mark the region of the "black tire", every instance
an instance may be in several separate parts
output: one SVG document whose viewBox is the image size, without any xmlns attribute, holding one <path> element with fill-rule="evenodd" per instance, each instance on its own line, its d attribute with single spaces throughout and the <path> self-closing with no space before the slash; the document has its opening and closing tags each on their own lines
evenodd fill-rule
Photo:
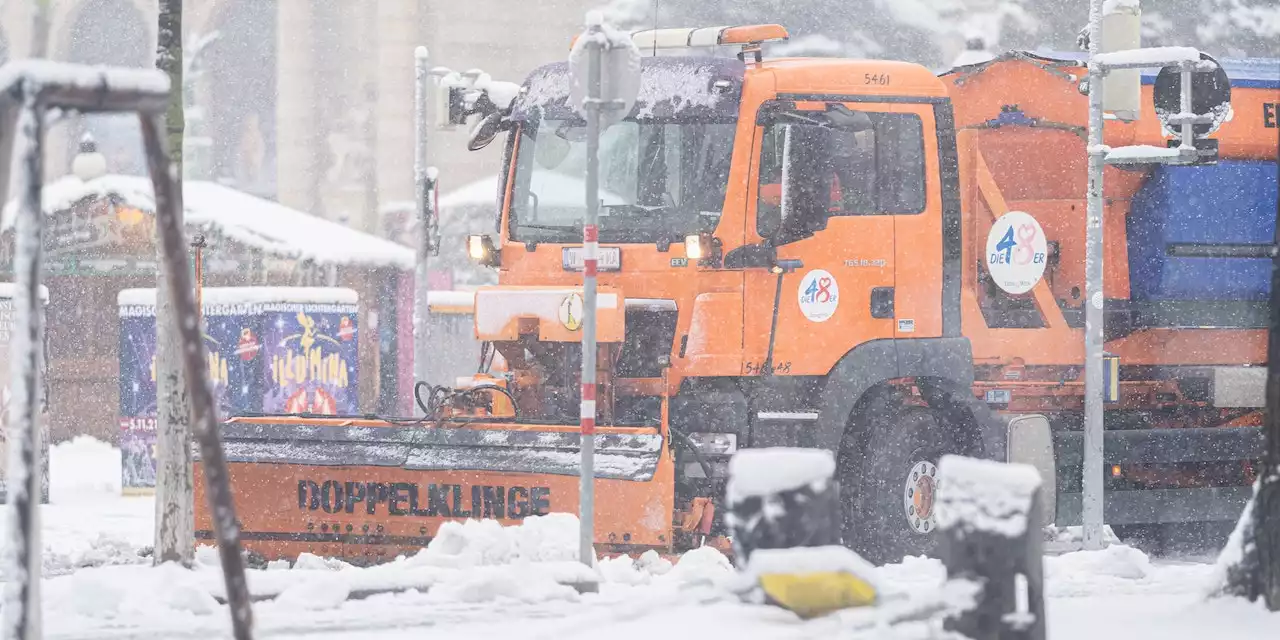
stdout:
<svg viewBox="0 0 1280 640">
<path fill-rule="evenodd" d="M 936 547 L 934 516 L 937 464 L 943 454 L 964 452 L 933 411 L 926 407 L 904 405 L 899 394 L 879 393 L 865 403 L 857 419 L 860 428 L 850 432 L 865 434 L 862 446 L 851 435 L 843 445 L 838 471 L 845 510 L 844 527 L 844 544 L 875 564 L 900 562 L 904 556 L 930 555 Z"/>
</svg>

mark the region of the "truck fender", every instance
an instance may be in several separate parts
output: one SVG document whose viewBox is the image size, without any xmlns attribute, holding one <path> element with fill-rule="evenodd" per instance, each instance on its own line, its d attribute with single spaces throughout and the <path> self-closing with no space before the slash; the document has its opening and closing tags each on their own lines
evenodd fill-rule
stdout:
<svg viewBox="0 0 1280 640">
<path fill-rule="evenodd" d="M 992 416 L 986 406 L 969 393 L 973 379 L 972 351 L 967 337 L 950 338 L 888 339 L 871 341 L 857 346 L 840 359 L 828 374 L 819 411 L 818 432 L 815 436 L 816 445 L 838 454 L 850 417 L 872 388 L 892 379 L 908 377 L 918 378 L 939 402 L 947 402 L 971 414 L 979 423 L 984 450 L 990 455 L 1004 456 L 1004 428 Z"/>
</svg>

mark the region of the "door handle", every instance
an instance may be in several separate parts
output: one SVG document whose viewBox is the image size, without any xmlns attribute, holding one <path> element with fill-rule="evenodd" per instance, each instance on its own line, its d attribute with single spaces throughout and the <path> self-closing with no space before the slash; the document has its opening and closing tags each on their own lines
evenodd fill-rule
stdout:
<svg viewBox="0 0 1280 640">
<path fill-rule="evenodd" d="M 870 300 L 870 309 L 871 317 L 882 319 L 894 317 L 894 287 L 877 287 L 872 289 Z"/>
</svg>

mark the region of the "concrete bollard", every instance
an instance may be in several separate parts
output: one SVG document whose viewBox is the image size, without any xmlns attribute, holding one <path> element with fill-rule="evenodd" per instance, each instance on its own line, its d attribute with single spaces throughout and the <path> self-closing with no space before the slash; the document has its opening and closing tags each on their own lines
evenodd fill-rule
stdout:
<svg viewBox="0 0 1280 640">
<path fill-rule="evenodd" d="M 952 613 L 946 623 L 947 629 L 975 638 L 995 640 L 1044 640 L 1045 634 L 1041 524 L 1038 520 L 1041 480 L 1034 467 L 945 455 L 939 462 L 937 519 L 940 536 L 940 550 L 950 580 L 966 580 L 979 586 L 973 604 Z"/>
<path fill-rule="evenodd" d="M 761 448 L 740 450 L 730 461 L 726 498 L 727 510 L 726 521 L 730 528 L 736 561 L 742 568 L 756 549 L 779 549 L 840 544 L 842 518 L 838 487 L 834 479 L 835 459 L 829 451 L 816 449 L 784 448 Z"/>
<path fill-rule="evenodd" d="M 840 545 L 842 520 L 838 483 L 834 480 L 835 460 L 830 451 L 814 449 L 764 448 L 739 451 L 730 462 L 726 501 L 728 508 L 727 519 L 734 546 L 735 562 L 762 601 L 791 610 L 802 618 L 818 617 L 841 609 L 876 604 L 878 590 L 873 579 L 874 567 L 851 550 Z"/>
</svg>

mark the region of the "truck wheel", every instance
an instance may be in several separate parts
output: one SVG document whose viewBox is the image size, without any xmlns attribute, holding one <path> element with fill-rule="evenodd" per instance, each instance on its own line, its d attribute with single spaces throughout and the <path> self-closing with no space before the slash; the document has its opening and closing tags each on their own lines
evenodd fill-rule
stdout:
<svg viewBox="0 0 1280 640">
<path fill-rule="evenodd" d="M 881 564 L 901 561 L 904 556 L 929 554 L 935 547 L 935 510 L 937 490 L 937 464 L 942 455 L 960 451 L 929 408 L 903 405 L 896 395 L 886 394 L 872 398 L 862 413 L 866 432 L 865 446 L 843 453 L 841 493 L 845 498 L 845 543 L 871 562 Z"/>
</svg>

